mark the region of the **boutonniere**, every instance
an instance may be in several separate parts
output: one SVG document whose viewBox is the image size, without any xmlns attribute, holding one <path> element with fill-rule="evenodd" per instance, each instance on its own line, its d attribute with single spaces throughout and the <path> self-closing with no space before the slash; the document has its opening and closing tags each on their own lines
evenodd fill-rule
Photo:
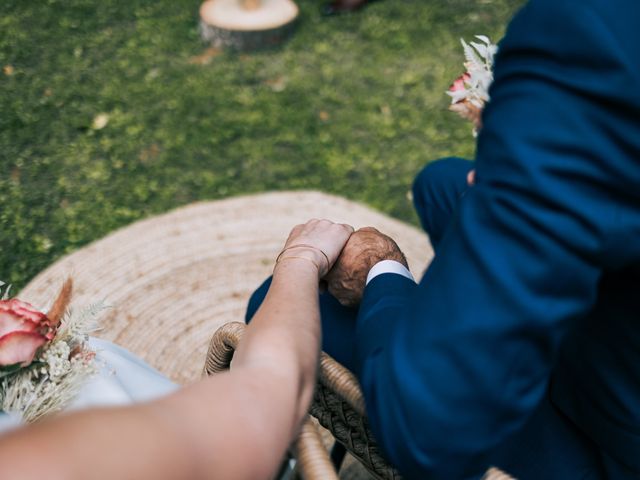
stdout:
<svg viewBox="0 0 640 480">
<path fill-rule="evenodd" d="M 69 308 L 72 291 L 72 283 L 69 278 L 64 284 L 59 294 L 46 314 L 29 304 L 16 298 L 9 298 L 9 286 L 2 293 L 3 281 L 0 285 L 0 410 L 18 416 L 28 424 L 48 414 L 60 411 L 73 400 L 84 383 L 97 372 L 95 353 L 87 345 L 88 335 L 97 329 L 96 315 L 103 307 L 96 305 L 77 313 Z"/>
<path fill-rule="evenodd" d="M 456 79 L 446 93 L 451 97 L 451 104 L 449 109 L 457 113 L 464 118 L 471 121 L 474 126 L 474 137 L 481 128 L 481 115 L 485 105 L 489 100 L 489 88 L 493 80 L 493 68 L 494 58 L 498 47 L 492 43 L 488 37 L 483 35 L 474 36 L 480 42 L 466 42 L 461 38 L 465 59 L 464 66 L 466 71 Z"/>
</svg>

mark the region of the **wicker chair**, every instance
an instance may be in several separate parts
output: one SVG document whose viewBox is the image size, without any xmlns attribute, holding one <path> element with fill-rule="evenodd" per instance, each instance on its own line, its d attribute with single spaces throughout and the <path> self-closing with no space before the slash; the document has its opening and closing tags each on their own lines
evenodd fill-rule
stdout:
<svg viewBox="0 0 640 480">
<path fill-rule="evenodd" d="M 365 408 L 364 399 L 357 380 L 352 373 L 325 353 L 322 352 L 317 385 L 309 412 L 325 428 L 332 434 L 336 441 L 330 455 L 325 448 L 315 423 L 309 417 L 305 422 L 298 437 L 292 447 L 292 453 L 296 460 L 297 474 L 306 480 L 328 480 L 337 479 L 339 470 L 346 451 L 362 464 L 373 477 L 379 480 L 394 480 L 401 479 L 399 473 L 384 460 L 369 428 Z M 238 322 L 232 322 L 224 325 L 217 330 L 211 340 L 207 355 L 203 374 L 210 375 L 228 369 L 235 349 L 239 342 L 246 326 Z M 484 480 L 506 480 L 514 478 L 497 469 L 491 468 L 484 476 Z"/>
</svg>

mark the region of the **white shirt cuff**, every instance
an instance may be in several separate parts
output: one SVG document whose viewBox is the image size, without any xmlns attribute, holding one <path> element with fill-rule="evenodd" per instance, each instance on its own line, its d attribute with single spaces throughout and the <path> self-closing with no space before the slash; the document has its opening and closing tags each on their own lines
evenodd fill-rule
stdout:
<svg viewBox="0 0 640 480">
<path fill-rule="evenodd" d="M 373 266 L 369 272 L 366 281 L 367 286 L 371 280 L 379 275 L 386 273 L 392 273 L 401 275 L 415 282 L 414 278 L 410 272 L 405 266 L 398 262 L 393 260 L 382 260 Z"/>
</svg>

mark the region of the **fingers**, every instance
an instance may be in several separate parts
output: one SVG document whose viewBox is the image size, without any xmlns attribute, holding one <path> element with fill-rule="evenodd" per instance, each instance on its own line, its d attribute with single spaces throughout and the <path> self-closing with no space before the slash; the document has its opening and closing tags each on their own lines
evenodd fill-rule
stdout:
<svg viewBox="0 0 640 480">
<path fill-rule="evenodd" d="M 317 232 L 321 232 L 327 229 L 332 229 L 335 233 L 338 229 L 342 229 L 345 233 L 350 234 L 354 232 L 354 229 L 350 224 L 338 223 L 325 219 L 315 219 L 315 218 L 307 221 L 306 223 L 297 225 L 291 231 L 290 235 L 298 235 L 303 232 L 308 232 L 312 231 Z"/>
<path fill-rule="evenodd" d="M 321 273 L 324 275 L 334 264 L 350 237 L 354 230 L 351 225 L 340 223 L 336 223 L 326 219 L 312 219 L 303 224 L 296 225 L 291 231 L 285 245 L 284 250 L 290 249 L 298 245 L 303 245 L 310 249 L 316 249 L 321 256 L 319 258 L 324 266 Z"/>
<path fill-rule="evenodd" d="M 309 220 L 304 224 L 298 225 L 304 228 L 305 227 L 314 227 L 321 228 L 328 227 L 326 228 L 333 227 L 341 227 L 350 233 L 354 232 L 354 227 L 348 224 L 334 222 L 330 220 L 326 219 L 318 219 L 314 218 Z"/>
<path fill-rule="evenodd" d="M 342 228 L 349 233 L 353 233 L 354 229 L 351 225 L 343 223 L 338 223 L 331 221 L 327 219 L 314 219 L 316 218 L 308 220 L 306 223 L 294 226 L 290 234 L 290 235 L 296 235 L 305 230 L 314 230 L 333 227 L 337 226 Z"/>
<path fill-rule="evenodd" d="M 345 289 L 337 285 L 330 283 L 328 283 L 327 291 L 342 305 L 346 307 L 353 307 L 357 306 L 360 302 L 362 297 L 362 291 L 357 289 L 351 290 Z"/>
<path fill-rule="evenodd" d="M 319 248 L 326 247 L 333 251 L 337 248 L 341 250 L 348 240 L 354 229 L 351 225 L 341 223 L 337 223 L 324 219 L 312 219 L 304 224 L 298 225 L 292 229 L 287 243 L 291 243 L 294 241 L 300 242 L 303 238 L 305 242 Z"/>
</svg>

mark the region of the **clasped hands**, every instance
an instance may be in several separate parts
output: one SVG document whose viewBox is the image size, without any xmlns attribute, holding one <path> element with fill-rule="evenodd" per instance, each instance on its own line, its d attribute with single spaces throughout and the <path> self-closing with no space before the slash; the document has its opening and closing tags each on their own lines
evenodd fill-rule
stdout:
<svg viewBox="0 0 640 480">
<path fill-rule="evenodd" d="M 293 228 L 277 260 L 277 265 L 292 259 L 304 259 L 317 266 L 319 279 L 325 281 L 329 292 L 344 306 L 357 306 L 361 301 L 369 271 L 377 263 L 383 260 L 395 260 L 408 267 L 406 259 L 395 241 L 391 238 L 372 227 L 366 227 L 355 231 L 350 225 L 335 223 L 328 220 L 313 219 L 304 224 L 298 225 Z"/>
</svg>

